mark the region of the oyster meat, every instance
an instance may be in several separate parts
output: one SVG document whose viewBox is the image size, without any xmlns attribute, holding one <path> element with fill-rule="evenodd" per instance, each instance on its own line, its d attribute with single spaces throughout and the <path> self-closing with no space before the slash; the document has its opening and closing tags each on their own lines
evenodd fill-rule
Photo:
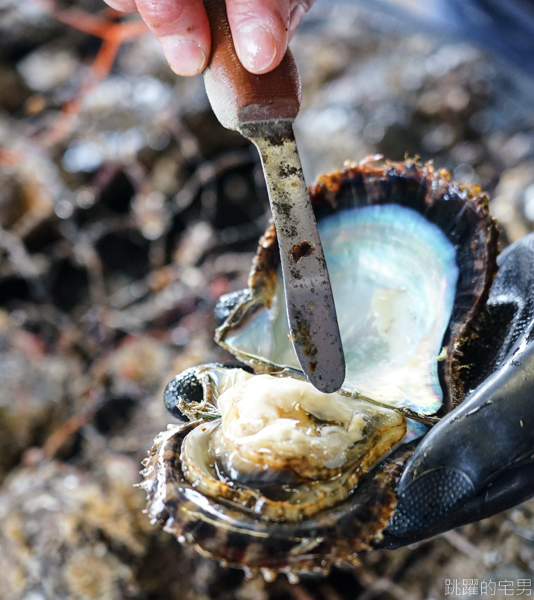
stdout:
<svg viewBox="0 0 534 600">
<path fill-rule="evenodd" d="M 330 275 L 347 364 L 346 379 L 339 393 L 322 394 L 305 381 L 289 339 L 275 228 L 271 226 L 261 240 L 249 279 L 249 290 L 226 302 L 227 319 L 216 332 L 216 340 L 241 361 L 240 365 L 204 365 L 176 376 L 166 389 L 165 402 L 173 414 L 183 421 L 158 436 L 145 466 L 143 487 L 147 490 L 149 515 L 185 543 L 192 544 L 202 555 L 253 571 L 261 570 L 268 579 L 279 571 L 289 573 L 327 571 L 332 564 L 358 563 L 358 553 L 370 549 L 394 513 L 396 482 L 416 443 L 429 427 L 464 398 L 461 345 L 468 339 L 487 298 L 496 265 L 496 228 L 487 208 L 487 198 L 480 190 L 451 182 L 448 173 L 411 162 L 377 165 L 366 162 L 320 178 L 310 191 Z"/>
<path fill-rule="evenodd" d="M 221 418 L 194 430 L 187 437 L 182 447 L 182 467 L 186 478 L 202 493 L 213 498 L 226 499 L 246 508 L 256 515 L 272 520 L 298 520 L 308 517 L 347 498 L 355 487 L 361 475 L 407 433 L 405 420 L 400 413 L 339 394 L 325 394 L 316 390 L 310 383 L 295 379 L 275 377 L 267 374 L 253 375 L 240 369 L 233 369 L 232 376 L 224 375 L 217 404 Z"/>
</svg>

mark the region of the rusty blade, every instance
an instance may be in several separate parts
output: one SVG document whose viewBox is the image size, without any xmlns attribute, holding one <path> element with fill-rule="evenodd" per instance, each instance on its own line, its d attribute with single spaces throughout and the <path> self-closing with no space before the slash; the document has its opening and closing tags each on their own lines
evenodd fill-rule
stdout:
<svg viewBox="0 0 534 600">
<path fill-rule="evenodd" d="M 345 363 L 341 339 L 330 281 L 313 211 L 305 182 L 292 128 L 291 121 L 272 121 L 241 125 L 239 130 L 257 146 L 261 157 L 279 244 L 289 326 L 292 341 L 299 362 L 309 381 L 320 391 L 331 393 L 340 389 L 345 377 Z"/>
</svg>

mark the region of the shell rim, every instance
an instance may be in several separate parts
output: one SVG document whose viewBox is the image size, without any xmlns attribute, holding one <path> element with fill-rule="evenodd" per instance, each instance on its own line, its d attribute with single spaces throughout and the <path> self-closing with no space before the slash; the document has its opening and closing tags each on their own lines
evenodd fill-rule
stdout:
<svg viewBox="0 0 534 600">
<path fill-rule="evenodd" d="M 319 176 L 316 182 L 308 188 L 314 210 L 337 207 L 335 198 L 345 180 L 361 177 L 369 194 L 387 179 L 398 178 L 418 184 L 426 190 L 424 200 L 425 207 L 431 208 L 438 200 L 456 200 L 463 203 L 462 213 L 471 209 L 480 226 L 484 245 L 487 250 L 484 265 L 481 269 L 475 301 L 460 323 L 453 327 L 449 324 L 444 338 L 447 348 L 447 355 L 440 372 L 440 381 L 444 396 L 443 403 L 436 413 L 422 417 L 409 409 L 397 408 L 406 416 L 431 425 L 463 401 L 465 394 L 461 373 L 463 368 L 461 348 L 471 335 L 476 335 L 477 325 L 486 304 L 492 283 L 497 271 L 498 239 L 499 231 L 496 223 L 489 211 L 489 197 L 479 186 L 452 182 L 450 172 L 444 169 L 436 170 L 431 162 L 420 164 L 417 159 L 407 159 L 403 162 L 385 161 L 381 164 L 375 164 L 383 157 L 367 157 L 359 163 L 346 163 L 343 170 Z M 306 379 L 301 371 L 288 367 L 283 368 L 249 356 L 227 345 L 225 341 L 226 335 L 260 305 L 268 307 L 275 292 L 277 268 L 280 260 L 275 226 L 272 220 L 260 240 L 248 280 L 251 296 L 238 304 L 226 320 L 215 332 L 215 342 L 257 372 Z"/>
<path fill-rule="evenodd" d="M 203 424 L 202 420 L 176 425 L 168 425 L 168 430 L 158 435 L 147 459 L 143 461 L 143 482 L 139 485 L 147 492 L 147 511 L 153 523 L 160 523 L 165 531 L 174 535 L 180 542 L 191 546 L 204 557 L 218 561 L 224 565 L 245 568 L 252 573 L 265 570 L 274 572 L 327 574 L 332 566 L 359 565 L 358 553 L 371 550 L 372 544 L 379 541 L 397 503 L 395 491 L 396 484 L 413 449 L 413 443 L 395 451 L 377 467 L 362 477 L 360 485 L 347 500 L 316 515 L 298 522 L 276 523 L 249 515 L 227 502 L 204 496 L 195 490 L 182 473 L 180 464 L 180 449 L 184 439 L 190 431 Z M 271 541 L 272 545 L 263 555 L 256 547 L 259 540 L 263 546 Z M 318 543 L 311 547 L 306 547 L 306 540 L 317 539 Z M 341 515 L 345 520 L 345 527 L 338 528 Z M 358 531 L 354 536 L 354 530 L 347 531 L 347 522 Z M 374 504 L 369 502 L 368 496 L 374 498 Z M 216 528 L 212 523 L 215 519 L 219 523 Z"/>
</svg>

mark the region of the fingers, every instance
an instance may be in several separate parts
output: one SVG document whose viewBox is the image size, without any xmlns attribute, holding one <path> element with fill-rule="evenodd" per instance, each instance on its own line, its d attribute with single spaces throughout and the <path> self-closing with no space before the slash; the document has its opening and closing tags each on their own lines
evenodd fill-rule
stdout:
<svg viewBox="0 0 534 600">
<path fill-rule="evenodd" d="M 290 12 L 290 0 L 226 0 L 228 17 L 237 54 L 244 67 L 251 72 L 258 74 L 269 72 L 279 64 L 287 50 Z"/>
<path fill-rule="evenodd" d="M 105 0 L 106 4 L 107 4 L 112 8 L 119 11 L 124 12 L 136 12 L 137 10 L 135 0 Z"/>
<path fill-rule="evenodd" d="M 198 74 L 205 68 L 210 52 L 210 32 L 209 25 L 202 0 L 136 0 L 137 8 L 141 16 L 153 34 L 157 37 L 166 59 L 174 72 L 179 75 L 190 76 Z M 125 0 L 112 0 L 117 3 Z"/>
<path fill-rule="evenodd" d="M 409 535 L 432 528 L 434 524 L 456 509 L 504 470 L 513 466 L 534 453 L 534 417 L 532 409 L 532 398 L 534 391 L 534 322 L 519 339 L 504 364 L 471 394 L 469 398 L 433 428 L 421 442 L 408 463 L 399 483 L 398 494 L 399 501 L 394 517 L 388 526 L 393 535 Z"/>
<path fill-rule="evenodd" d="M 229 23 L 239 59 L 250 72 L 258 74 L 269 72 L 279 64 L 285 54 L 289 42 L 305 13 L 314 4 L 315 0 L 226 0 Z M 205 68 L 210 52 L 210 29 L 202 0 L 106 0 L 107 4 L 113 8 L 125 12 L 138 11 L 150 30 L 158 39 L 166 58 L 174 72 L 180 75 L 191 76 L 199 73 Z"/>
<path fill-rule="evenodd" d="M 291 10 L 290 16 L 288 36 L 289 42 L 293 36 L 305 13 L 308 12 L 315 2 L 315 0 L 302 0 L 295 2 L 293 0 Z"/>
<path fill-rule="evenodd" d="M 372 546 L 376 549 L 393 549 L 415 543 L 429 538 L 446 531 L 487 518 L 521 503 L 534 496 L 534 461 L 507 470 L 499 475 L 476 495 L 470 498 L 456 510 L 448 514 L 442 519 L 432 523 L 431 527 L 420 529 L 414 532 L 398 531 L 395 527 L 395 519 L 392 520 L 385 531 L 382 539 Z"/>
<path fill-rule="evenodd" d="M 492 510 L 500 502 L 494 494 L 501 473 L 534 456 L 534 418 L 532 408 L 534 388 L 534 277 L 531 266 L 534 259 L 534 235 L 530 234 L 510 247 L 501 255 L 500 269 L 494 281 L 488 304 L 492 309 L 492 314 L 501 314 L 503 319 L 499 326 L 508 332 L 504 337 L 498 329 L 487 324 L 477 332 L 481 339 L 493 345 L 493 357 L 487 353 L 473 354 L 478 362 L 495 365 L 495 370 L 481 382 L 465 401 L 436 425 L 423 439 L 408 462 L 398 486 L 398 503 L 395 514 L 388 527 L 390 534 L 400 537 L 411 537 L 432 531 L 436 523 L 447 523 L 448 515 L 471 514 L 476 503 L 473 498 L 487 487 L 494 486 L 491 494 L 484 496 L 484 510 Z M 515 491 L 506 495 L 506 502 L 518 496 Z M 480 365 L 475 362 L 471 367 L 475 371 Z M 499 307 L 506 308 L 504 312 L 495 312 Z"/>
</svg>

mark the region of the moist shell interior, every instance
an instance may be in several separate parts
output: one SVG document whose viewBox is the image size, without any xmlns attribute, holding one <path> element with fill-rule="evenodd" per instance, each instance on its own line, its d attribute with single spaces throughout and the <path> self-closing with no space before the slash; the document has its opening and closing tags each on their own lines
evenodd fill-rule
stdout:
<svg viewBox="0 0 534 600">
<path fill-rule="evenodd" d="M 407 429 L 406 420 L 400 412 L 339 394 L 325 394 L 316 390 L 307 382 L 267 375 L 252 375 L 239 369 L 224 373 L 224 369 L 206 368 L 214 392 L 205 395 L 218 396 L 216 403 L 221 416 L 192 430 L 185 438 L 181 451 L 182 469 L 187 480 L 200 492 L 214 499 L 224 499 L 243 510 L 252 511 L 258 518 L 281 521 L 297 521 L 311 516 L 348 498 L 363 475 L 405 437 Z"/>
<path fill-rule="evenodd" d="M 278 572 L 286 572 L 289 576 L 305 572 L 327 574 L 332 565 L 359 564 L 358 553 L 371 549 L 371 543 L 376 540 L 392 515 L 396 502 L 394 490 L 396 482 L 411 451 L 410 445 L 397 449 L 376 469 L 364 476 L 356 493 L 340 504 L 325 510 L 313 517 L 296 522 L 275 522 L 258 519 L 254 513 L 222 500 L 207 499 L 184 476 L 181 457 L 181 449 L 185 437 L 202 423 L 198 421 L 173 426 L 157 437 L 148 458 L 144 462 L 144 480 L 141 485 L 147 493 L 149 515 L 154 523 L 158 522 L 182 543 L 193 545 L 203 556 L 220 561 L 224 565 L 238 565 L 251 574 L 260 570 L 269 580 Z"/>
<path fill-rule="evenodd" d="M 355 487 L 346 497 L 333 505 L 324 505 L 313 515 L 300 514 L 279 519 L 256 510 L 259 498 L 253 488 L 248 496 L 231 497 L 240 486 L 231 481 L 222 481 L 228 488 L 220 487 L 208 458 L 210 437 L 219 426 L 216 410 L 205 412 L 210 402 L 216 407 L 216 395 L 210 385 L 203 382 L 205 394 L 202 403 L 198 405 L 200 420 L 172 427 L 158 436 L 148 459 L 146 459 L 143 484 L 148 496 L 148 511 L 154 521 L 162 523 L 180 542 L 192 544 L 202 555 L 253 571 L 260 570 L 270 579 L 278 570 L 291 574 L 299 572 L 327 572 L 331 565 L 358 564 L 358 553 L 370 549 L 373 541 L 379 539 L 396 506 L 395 486 L 416 441 L 398 446 L 385 459 L 384 454 L 370 459 Z M 413 162 L 376 165 L 367 162 L 321 178 L 310 192 L 319 226 L 378 206 L 388 225 L 406 211 L 417 214 L 416 225 L 422 219 L 439 230 L 437 247 L 434 241 L 425 247 L 425 252 L 435 253 L 441 280 L 449 290 L 448 312 L 434 332 L 432 352 L 437 363 L 437 384 L 435 378 L 426 389 L 443 395 L 442 413 L 463 399 L 461 346 L 470 334 L 484 305 L 496 270 L 497 230 L 487 208 L 487 197 L 474 188 L 451 183 L 448 173 L 435 171 L 430 165 L 420 166 Z M 261 240 L 249 279 L 250 299 L 240 303 L 217 333 L 216 340 L 241 360 L 253 366 L 256 372 L 273 374 L 277 377 L 304 379 L 295 362 L 287 358 L 277 361 L 272 358 L 286 357 L 287 347 L 272 356 L 251 353 L 233 343 L 259 313 L 272 314 L 273 307 L 281 304 L 276 232 L 271 225 Z M 405 287 L 384 296 L 379 292 L 376 301 L 389 309 L 378 313 L 386 330 L 388 310 L 392 313 L 411 306 L 402 298 Z M 429 404 L 406 404 L 403 398 L 388 410 L 421 419 L 439 409 L 433 399 Z M 358 386 L 347 385 L 340 393 L 355 400 L 359 394 Z M 400 231 L 400 241 L 407 236 L 409 247 L 413 237 L 419 240 L 421 232 Z M 375 399 L 360 398 L 371 406 L 384 403 Z M 406 261 L 415 253 L 411 250 L 403 256 Z M 393 239 L 398 231 L 395 228 L 388 230 Z M 365 473 L 375 459 L 380 462 Z M 188 418 L 195 419 L 194 406 Z M 442 254 L 452 254 L 444 262 Z"/>
<path fill-rule="evenodd" d="M 461 346 L 470 334 L 486 299 L 496 267 L 497 229 L 488 211 L 488 199 L 478 188 L 451 183 L 448 172 L 434 170 L 432 166 L 406 162 L 378 166 L 368 163 L 350 166 L 342 172 L 320 177 L 311 194 L 331 278 L 347 364 L 347 375 L 342 389 L 349 394 L 363 397 L 382 404 L 407 409 L 415 415 L 431 415 L 448 410 L 463 399 Z M 272 225 L 261 240 L 249 280 L 251 299 L 241 302 L 217 332 L 216 340 L 241 360 L 263 372 L 284 371 L 298 377 L 302 374 L 289 340 L 275 229 Z"/>
</svg>

